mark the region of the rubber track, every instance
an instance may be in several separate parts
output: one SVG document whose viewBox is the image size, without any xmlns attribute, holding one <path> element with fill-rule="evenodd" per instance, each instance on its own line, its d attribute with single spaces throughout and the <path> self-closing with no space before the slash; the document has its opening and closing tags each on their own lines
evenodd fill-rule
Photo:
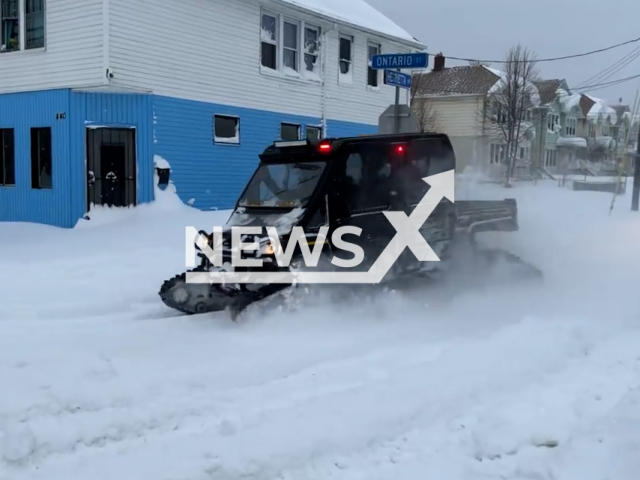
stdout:
<svg viewBox="0 0 640 480">
<path fill-rule="evenodd" d="M 159 294 L 163 302 L 169 307 L 189 315 L 202 313 L 215 312 L 225 310 L 232 302 L 233 298 L 233 294 L 225 294 L 221 292 L 216 292 L 215 287 L 209 284 L 186 284 L 186 274 L 192 272 L 201 272 L 205 271 L 203 268 L 197 267 L 165 281 L 159 290 Z M 182 302 L 177 301 L 172 294 L 179 288 L 184 286 L 189 298 Z"/>
</svg>

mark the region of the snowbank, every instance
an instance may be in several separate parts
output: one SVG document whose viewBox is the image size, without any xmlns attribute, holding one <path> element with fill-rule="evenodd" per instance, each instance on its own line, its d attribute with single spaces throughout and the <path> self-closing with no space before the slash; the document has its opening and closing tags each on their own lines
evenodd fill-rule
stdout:
<svg viewBox="0 0 640 480">
<path fill-rule="evenodd" d="M 475 185 L 466 191 L 474 199 L 517 198 L 521 231 L 508 234 L 482 234 L 480 242 L 503 246 L 544 269 L 545 285 L 461 292 L 452 304 L 434 305 L 426 294 L 408 298 L 392 294 L 345 305 L 326 303 L 300 313 L 256 315 L 237 325 L 215 315 L 168 318 L 175 313 L 161 305 L 156 292 L 164 280 L 184 270 L 184 225 L 207 229 L 224 223 L 229 212 L 203 212 L 185 207 L 181 210 L 140 209 L 134 221 L 81 230 L 41 229 L 25 236 L 24 225 L 0 224 L 0 289 L 4 293 L 0 319 L 0 384 L 8 394 L 0 395 L 0 478 L 19 480 L 205 479 L 276 478 L 288 479 L 509 479 L 636 480 L 640 465 L 638 454 L 640 307 L 636 292 L 640 279 L 640 216 L 629 211 L 628 197 L 620 198 L 609 216 L 611 195 L 558 188 L 553 181 L 508 189 Z"/>
<path fill-rule="evenodd" d="M 179 212 L 190 213 L 198 211 L 186 204 L 179 198 L 175 185 L 170 181 L 164 190 L 158 186 L 159 181 L 159 177 L 156 169 L 166 169 L 171 170 L 170 163 L 163 157 L 158 155 L 154 155 L 154 201 L 147 203 L 142 203 L 132 207 L 112 207 L 101 205 L 92 207 L 88 215 L 88 219 L 80 219 L 74 228 L 93 228 L 128 220 L 144 218 L 150 214 L 162 216 L 168 212 Z"/>
<path fill-rule="evenodd" d="M 282 0 L 285 2 L 328 17 L 355 25 L 373 31 L 378 32 L 413 43 L 419 43 L 415 38 L 384 15 L 371 6 L 365 0 L 351 0 L 347 2 L 343 0 Z"/>
<path fill-rule="evenodd" d="M 558 137 L 556 145 L 559 147 L 576 147 L 587 148 L 587 142 L 585 138 L 581 137 Z"/>
</svg>

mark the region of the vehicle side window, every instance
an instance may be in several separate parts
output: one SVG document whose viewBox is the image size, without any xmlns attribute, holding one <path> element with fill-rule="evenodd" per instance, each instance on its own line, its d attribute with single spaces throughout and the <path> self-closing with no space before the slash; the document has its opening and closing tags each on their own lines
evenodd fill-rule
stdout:
<svg viewBox="0 0 640 480">
<path fill-rule="evenodd" d="M 354 146 L 346 159 L 344 180 L 342 188 L 342 196 L 347 199 L 347 206 L 351 214 L 373 210 L 383 209 L 389 206 L 388 184 L 387 184 L 391 169 L 385 154 L 385 149 L 378 145 L 367 144 Z"/>
<path fill-rule="evenodd" d="M 346 163 L 346 170 L 345 175 L 348 181 L 360 187 L 362 183 L 363 173 L 363 163 L 361 155 L 358 153 L 353 153 L 348 156 Z"/>
<path fill-rule="evenodd" d="M 430 145 L 428 141 L 418 140 L 411 143 L 408 147 L 403 155 L 397 157 L 394 163 L 393 174 L 394 190 L 397 196 L 410 205 L 415 205 L 421 200 L 428 190 L 430 186 L 421 179 L 431 175 L 430 166 Z"/>
<path fill-rule="evenodd" d="M 430 175 L 433 175 L 455 169 L 455 153 L 450 143 L 444 140 L 438 139 L 428 141 L 432 143 L 430 147 L 431 152 L 430 159 Z"/>
</svg>

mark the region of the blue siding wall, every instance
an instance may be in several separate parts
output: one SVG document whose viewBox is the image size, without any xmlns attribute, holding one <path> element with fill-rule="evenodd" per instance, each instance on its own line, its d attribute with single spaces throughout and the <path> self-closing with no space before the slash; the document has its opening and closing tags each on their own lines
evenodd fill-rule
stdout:
<svg viewBox="0 0 640 480">
<path fill-rule="evenodd" d="M 137 183 L 137 203 L 153 201 L 153 155 L 158 154 L 167 159 L 172 167 L 171 177 L 182 200 L 202 210 L 230 208 L 256 167 L 259 153 L 280 136 L 281 122 L 300 124 L 303 139 L 307 125 L 318 126 L 321 118 L 305 117 L 150 95 L 95 93 L 81 93 L 64 90 L 0 95 L 0 128 L 13 128 L 15 133 L 15 156 L 16 186 L 0 187 L 0 221 L 21 221 L 42 223 L 71 228 L 86 212 L 86 129 L 92 127 L 134 127 L 136 131 Z M 52 190 L 31 189 L 30 128 L 48 126 L 52 128 Z M 216 145 L 213 140 L 213 114 L 232 115 L 240 118 L 240 145 Z M 377 126 L 328 120 L 327 135 L 334 137 L 374 133 Z M 58 113 L 65 113 L 64 118 L 56 118 Z"/>
<path fill-rule="evenodd" d="M 306 125 L 320 125 L 321 119 L 226 106 L 217 104 L 189 101 L 168 97 L 156 96 L 154 102 L 154 153 L 163 156 L 172 166 L 171 178 L 181 199 L 202 210 L 231 208 L 253 172 L 259 160 L 258 155 L 267 146 L 280 137 L 280 122 L 301 124 L 301 134 L 304 138 Z M 215 144 L 213 140 L 213 118 L 215 114 L 236 116 L 240 118 L 240 145 Z M 328 120 L 327 125 L 327 134 L 333 137 L 375 133 L 378 125 L 367 125 Z"/>
<path fill-rule="evenodd" d="M 73 190 L 71 214 L 74 222 L 86 213 L 86 128 L 99 126 L 116 128 L 121 127 L 134 127 L 136 131 L 137 191 L 137 203 L 153 201 L 152 130 L 152 111 L 151 107 L 153 99 L 151 95 L 124 94 L 80 93 L 74 92 L 71 95 L 71 105 L 74 122 L 70 132 L 70 143 L 74 162 L 71 170 L 72 184 L 78 186 Z"/>
<path fill-rule="evenodd" d="M 0 95 L 0 128 L 14 128 L 16 185 L 12 187 L 0 187 L 0 221 L 18 221 L 42 223 L 63 227 L 72 227 L 86 212 L 86 205 L 85 128 L 90 125 L 136 127 L 138 175 L 138 202 L 147 202 L 153 199 L 152 141 L 151 95 L 79 93 L 64 89 L 59 90 Z M 52 189 L 31 189 L 31 178 L 30 127 L 52 127 Z M 58 113 L 65 113 L 64 118 L 56 118 Z"/>
<path fill-rule="evenodd" d="M 16 185 L 12 187 L 0 187 L 0 221 L 22 221 L 42 223 L 64 226 L 70 226 L 72 222 L 70 207 L 73 187 L 70 181 L 70 170 L 71 160 L 69 138 L 69 126 L 71 121 L 69 113 L 70 94 L 67 89 L 54 91 L 0 95 L 0 128 L 14 128 Z M 52 189 L 31 189 L 30 127 L 52 127 Z M 67 119 L 56 120 L 56 113 L 66 113 Z"/>
</svg>

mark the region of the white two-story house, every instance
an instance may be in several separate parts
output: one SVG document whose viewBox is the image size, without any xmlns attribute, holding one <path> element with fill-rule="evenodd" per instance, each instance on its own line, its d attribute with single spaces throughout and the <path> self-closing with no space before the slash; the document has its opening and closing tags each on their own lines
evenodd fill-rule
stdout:
<svg viewBox="0 0 640 480">
<path fill-rule="evenodd" d="M 94 205 L 130 206 L 154 199 L 154 157 L 158 168 L 170 165 L 170 177 L 181 199 L 199 209 L 230 208 L 257 164 L 259 153 L 275 140 L 349 136 L 376 132 L 379 115 L 394 101 L 394 89 L 383 85 L 381 72 L 370 69 L 368 62 L 372 54 L 421 51 L 425 46 L 362 0 L 341 3 L 313 0 L 1 0 L 0 83 L 0 220 L 41 222 L 70 228 Z"/>
</svg>

